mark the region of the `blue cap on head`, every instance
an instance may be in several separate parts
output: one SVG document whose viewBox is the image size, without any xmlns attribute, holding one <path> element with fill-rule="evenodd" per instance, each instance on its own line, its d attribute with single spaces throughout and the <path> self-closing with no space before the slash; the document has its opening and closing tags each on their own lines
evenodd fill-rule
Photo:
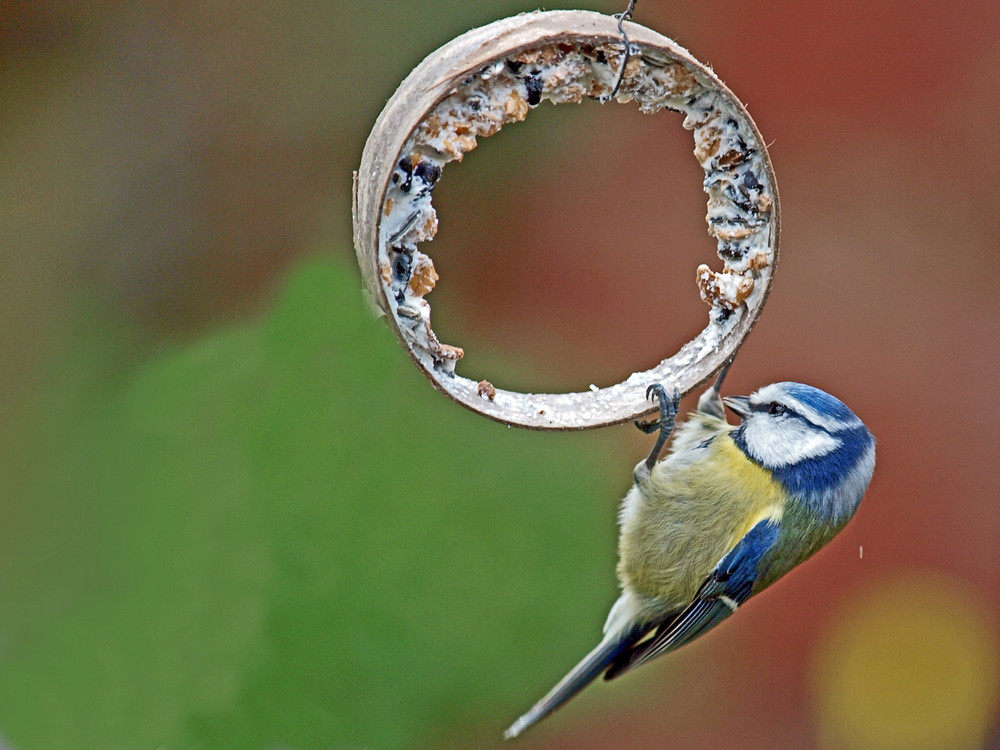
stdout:
<svg viewBox="0 0 1000 750">
<path fill-rule="evenodd" d="M 841 400 L 818 388 L 797 382 L 785 382 L 776 384 L 784 388 L 788 394 L 802 404 L 818 413 L 832 418 L 846 427 L 855 428 L 860 422 L 859 418 Z"/>
</svg>

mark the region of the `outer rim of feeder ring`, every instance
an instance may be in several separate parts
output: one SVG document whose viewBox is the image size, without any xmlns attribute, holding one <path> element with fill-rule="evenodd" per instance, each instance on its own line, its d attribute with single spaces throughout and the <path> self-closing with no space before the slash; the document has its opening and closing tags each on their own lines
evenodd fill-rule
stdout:
<svg viewBox="0 0 1000 750">
<path fill-rule="evenodd" d="M 727 361 L 734 357 L 755 325 L 768 299 L 780 254 L 780 202 L 776 180 L 767 147 L 756 124 L 743 104 L 709 67 L 668 37 L 633 22 L 626 22 L 631 45 L 677 61 L 694 70 L 699 80 L 726 99 L 755 137 L 772 199 L 769 222 L 771 263 L 756 279 L 765 285 L 753 309 L 742 303 L 743 317 L 726 333 L 712 353 L 698 358 L 671 380 L 657 375 L 674 373 L 665 367 L 687 347 L 697 344 L 713 324 L 709 323 L 693 339 L 649 370 L 634 373 L 620 383 L 593 391 L 533 394 L 495 388 L 498 399 L 485 399 L 475 391 L 476 382 L 429 368 L 406 338 L 393 315 L 379 274 L 378 251 L 382 215 L 394 168 L 415 129 L 473 72 L 507 57 L 561 42 L 622 45 L 615 18 L 591 11 L 536 11 L 500 20 L 462 34 L 428 55 L 401 83 L 380 114 L 366 142 L 359 171 L 354 174 L 353 207 L 355 246 L 366 289 L 387 319 L 395 335 L 412 360 L 435 388 L 469 409 L 501 423 L 538 430 L 573 430 L 597 428 L 634 420 L 655 412 L 655 407 L 645 399 L 645 388 L 652 382 L 669 382 L 686 395 L 707 382 Z M 377 134 L 392 143 L 392 159 L 377 158 L 371 145 Z M 358 176 L 380 165 L 385 173 L 375 189 L 375 202 L 362 200 L 372 194 L 371 181 Z M 595 410 L 596 396 L 623 392 L 613 403 L 617 410 L 596 405 L 599 416 L 586 416 Z M 503 406 L 512 400 L 531 407 L 516 412 Z M 410 97 L 416 98 L 422 112 L 415 119 L 410 115 L 414 109 Z M 447 75 L 432 75 L 446 61 L 451 65 Z M 553 419 L 553 412 L 575 415 L 575 420 Z M 506 38 L 524 39 L 514 44 L 501 44 Z M 365 243 L 365 223 L 373 225 Z M 473 391 L 456 386 L 472 383 Z M 533 411 L 531 420 L 521 416 Z M 649 376 L 637 383 L 639 374 Z M 560 401 L 562 408 L 552 408 Z"/>
</svg>

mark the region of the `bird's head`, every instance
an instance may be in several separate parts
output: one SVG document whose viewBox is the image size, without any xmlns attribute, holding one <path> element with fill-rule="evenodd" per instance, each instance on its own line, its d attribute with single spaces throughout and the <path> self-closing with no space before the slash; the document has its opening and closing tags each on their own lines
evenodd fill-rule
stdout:
<svg viewBox="0 0 1000 750">
<path fill-rule="evenodd" d="M 875 440 L 865 425 L 842 401 L 817 388 L 799 383 L 783 382 L 766 386 L 748 397 L 725 397 L 724 402 L 743 422 L 733 433 L 734 440 L 747 456 L 767 469 L 792 493 L 820 512 L 839 518 L 853 514 L 871 479 L 875 461 Z"/>
</svg>

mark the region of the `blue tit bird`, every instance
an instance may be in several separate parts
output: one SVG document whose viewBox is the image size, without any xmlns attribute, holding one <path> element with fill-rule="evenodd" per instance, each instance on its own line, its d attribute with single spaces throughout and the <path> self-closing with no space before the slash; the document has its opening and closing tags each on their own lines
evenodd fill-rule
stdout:
<svg viewBox="0 0 1000 750">
<path fill-rule="evenodd" d="M 720 388 L 729 365 L 701 397 L 696 411 L 676 429 L 669 453 L 660 461 L 661 451 L 674 430 L 680 394 L 670 399 L 661 385 L 652 385 L 646 395 L 658 398 L 660 421 L 638 425 L 650 432 L 658 428 L 660 434 L 648 458 L 636 466 L 633 485 L 621 505 L 618 575 L 622 591 L 606 619 L 603 639 L 566 677 L 506 731 L 505 738 L 513 738 L 555 710 L 601 674 L 609 680 L 696 639 L 737 611 L 752 596 L 766 588 L 826 545 L 853 517 L 872 478 L 875 462 L 875 439 L 860 419 L 840 400 L 815 387 L 793 382 L 771 384 L 746 397 L 720 397 Z M 727 423 L 724 405 L 741 418 L 738 427 Z"/>
</svg>

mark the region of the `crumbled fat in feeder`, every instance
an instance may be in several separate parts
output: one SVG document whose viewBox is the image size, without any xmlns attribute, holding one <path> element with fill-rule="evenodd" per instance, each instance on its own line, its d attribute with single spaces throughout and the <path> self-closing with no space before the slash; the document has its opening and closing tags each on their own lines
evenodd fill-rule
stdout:
<svg viewBox="0 0 1000 750">
<path fill-rule="evenodd" d="M 578 103 L 585 97 L 597 99 L 613 90 L 622 57 L 621 46 L 559 42 L 490 63 L 468 77 L 423 120 L 405 144 L 384 199 L 379 236 L 379 268 L 391 308 L 403 332 L 418 353 L 429 356 L 435 369 L 452 374 L 463 350 L 440 343 L 430 326 L 430 307 L 424 298 L 439 279 L 430 258 L 417 247 L 437 234 L 437 216 L 430 197 L 446 163 L 463 158 L 481 138 L 495 134 L 504 124 L 524 119 L 530 109 L 547 100 L 554 103 Z M 700 80 L 698 72 L 679 61 L 644 53 L 630 57 L 617 101 L 637 101 L 642 112 L 651 113 L 664 108 L 685 113 L 684 127 L 694 131 L 695 155 L 705 171 L 704 190 L 708 195 L 707 230 L 717 241 L 718 254 L 725 267 L 719 273 L 700 265 L 696 282 L 701 295 L 713 308 L 700 351 L 681 352 L 695 358 L 704 356 L 704 348 L 717 344 L 740 317 L 735 313 L 755 292 L 754 279 L 773 262 L 770 238 L 771 188 L 753 131 L 734 112 L 729 100 Z"/>
</svg>

